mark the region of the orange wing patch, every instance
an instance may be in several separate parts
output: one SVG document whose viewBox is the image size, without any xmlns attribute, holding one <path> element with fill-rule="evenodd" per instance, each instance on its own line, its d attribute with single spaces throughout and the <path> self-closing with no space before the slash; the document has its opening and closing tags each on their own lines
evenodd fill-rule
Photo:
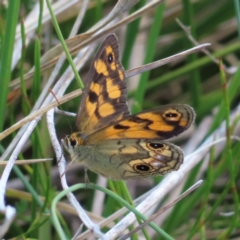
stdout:
<svg viewBox="0 0 240 240">
<path fill-rule="evenodd" d="M 104 76 L 108 76 L 109 74 L 109 73 L 107 69 L 107 65 L 100 59 L 98 60 L 95 62 L 94 61 L 94 66 L 97 73 L 99 74 L 103 74 Z"/>
<path fill-rule="evenodd" d="M 100 106 L 98 110 L 99 113 L 101 117 L 106 117 L 114 113 L 115 111 L 114 106 L 109 103 L 105 103 L 101 105 Z"/>
<path fill-rule="evenodd" d="M 114 83 L 113 79 L 109 78 L 107 78 L 106 81 L 108 96 L 112 99 L 119 98 L 121 95 L 121 90 L 120 90 L 118 85 L 114 85 Z"/>
<path fill-rule="evenodd" d="M 125 79 L 125 78 L 124 74 L 122 70 L 118 70 L 119 79 L 121 80 L 121 81 Z"/>
</svg>

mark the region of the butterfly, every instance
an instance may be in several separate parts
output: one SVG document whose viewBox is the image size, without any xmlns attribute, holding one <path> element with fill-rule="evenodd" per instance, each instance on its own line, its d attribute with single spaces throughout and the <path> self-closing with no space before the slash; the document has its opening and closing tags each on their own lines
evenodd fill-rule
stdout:
<svg viewBox="0 0 240 240">
<path fill-rule="evenodd" d="M 77 131 L 65 137 L 63 144 L 66 149 L 70 154 L 72 159 L 82 163 L 84 167 L 105 177 L 115 180 L 123 180 L 133 178 L 140 178 L 159 175 L 163 175 L 172 171 L 178 170 L 184 159 L 182 150 L 173 144 L 164 140 L 174 137 L 187 130 L 196 117 L 194 111 L 190 106 L 182 104 L 173 104 L 159 107 L 132 115 L 131 116 L 127 102 L 127 88 L 125 78 L 125 71 L 119 59 L 119 47 L 117 38 L 115 34 L 110 34 L 101 44 L 92 63 L 85 82 L 85 88 L 81 100 L 77 115 L 76 122 Z"/>
</svg>

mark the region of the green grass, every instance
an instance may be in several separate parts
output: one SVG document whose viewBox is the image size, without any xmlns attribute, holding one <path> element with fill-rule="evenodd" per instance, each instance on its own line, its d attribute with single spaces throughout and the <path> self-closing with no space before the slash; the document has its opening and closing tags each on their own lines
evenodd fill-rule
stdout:
<svg viewBox="0 0 240 240">
<path fill-rule="evenodd" d="M 158 184 L 163 184 L 163 177 L 119 182 L 108 180 L 101 186 L 89 184 L 87 189 L 82 185 L 75 185 L 73 193 L 81 205 L 88 213 L 93 222 L 100 223 L 101 231 L 105 233 L 114 228 L 130 210 L 137 215 L 140 223 L 166 205 L 200 179 L 205 180 L 201 186 L 178 203 L 167 213 L 161 215 L 142 230 L 133 235 L 131 239 L 140 239 L 140 235 L 147 239 L 238 239 L 240 235 L 239 206 L 240 142 L 232 139 L 232 135 L 239 135 L 239 114 L 232 120 L 231 113 L 236 110 L 240 99 L 239 62 L 240 53 L 239 34 L 239 1 L 205 0 L 195 2 L 184 0 L 182 3 L 183 9 L 168 3 L 156 7 L 142 17 L 114 31 L 119 39 L 123 65 L 127 71 L 131 65 L 135 67 L 170 56 L 193 46 L 187 35 L 174 20 L 177 16 L 186 27 L 191 26 L 190 33 L 199 43 L 209 42 L 213 45 L 208 49 L 217 60 L 221 59 L 221 67 L 203 53 L 196 53 L 178 61 L 147 72 L 135 78 L 127 79 L 130 108 L 135 112 L 170 103 L 181 103 L 191 105 L 197 111 L 194 131 L 189 130 L 189 135 L 175 141 L 184 149 L 189 142 L 198 146 L 210 136 L 218 139 L 216 131 L 223 123 L 226 140 L 221 148 L 219 144 L 208 149 L 208 162 L 205 161 L 206 155 L 202 156 L 202 160 L 170 190 L 160 188 L 157 192 L 166 191 L 165 195 L 161 197 L 148 213 L 140 214 L 132 207 L 144 202 L 139 197 L 146 193 L 151 196 L 148 191 Z M 42 10 L 31 20 L 36 22 L 35 36 L 28 41 L 27 35 L 29 26 L 25 21 L 27 15 L 33 8 L 32 1 L 26 0 L 18 5 L 9 1 L 8 7 L 0 5 L 0 130 L 5 130 L 30 113 L 42 92 L 52 72 L 52 67 L 43 73 L 41 69 L 41 56 L 58 43 L 64 44 L 63 38 L 66 40 L 79 11 L 75 5 L 71 11 L 65 10 L 54 20 L 43 25 L 44 17 Z M 40 239 L 71 239 L 74 235 L 81 223 L 75 209 L 71 207 L 63 192 L 57 166 L 56 159 L 49 136 L 46 120 L 44 115 L 18 154 L 18 159 L 55 158 L 51 163 L 45 162 L 32 165 L 14 166 L 8 181 L 9 187 L 6 191 L 5 200 L 6 204 L 15 207 L 17 213 L 7 232 L 2 238 L 9 239 L 14 237 Z M 112 1 L 91 1 L 78 33 L 84 34 L 91 26 L 99 21 L 111 11 L 114 6 Z M 75 119 L 56 114 L 54 119 L 58 140 L 75 130 Z M 66 175 L 70 186 L 84 182 L 84 169 L 80 164 L 74 163 L 67 168 Z M 18 23 L 21 34 L 20 40 L 24 47 L 18 50 L 21 57 L 11 71 L 11 65 L 16 37 L 16 27 Z M 73 80 L 67 90 L 69 92 L 80 87 L 75 78 L 85 79 L 93 54 L 88 61 L 84 60 L 84 66 Z M 3 155 L 17 136 L 16 131 L 1 141 L 0 150 Z M 63 110 L 77 112 L 79 99 L 73 99 L 62 106 Z M 55 87 L 58 79 L 62 76 L 74 56 L 69 56 L 62 66 L 51 89 Z M 146 5 L 148 1 L 141 0 L 138 4 L 129 9 L 127 16 Z M 88 171 L 88 177 L 92 183 L 99 184 L 99 175 Z M 33 78 L 26 82 L 26 75 L 33 66 L 35 68 Z M 210 117 L 209 123 L 200 131 L 201 123 Z M 13 88 L 11 84 L 18 77 L 20 82 Z M 87 234 L 87 227 L 83 225 L 82 234 Z M 96 197 L 97 191 L 101 191 L 104 197 Z M 153 199 L 146 204 L 146 208 L 152 206 Z M 120 210 L 124 205 L 128 208 L 120 214 Z M 134 225 L 130 222 L 128 230 L 134 229 Z M 198 156 L 192 156 L 191 161 L 195 161 Z M 200 133 L 194 138 L 190 137 L 195 133 Z M 40 1 L 42 8 L 46 1 Z M 10 152 L 17 148 L 15 144 Z M 1 174 L 5 167 L 1 165 Z M 203 131 L 204 135 L 197 139 Z M 82 239 L 86 239 L 86 235 L 82 235 Z M 92 36 L 85 35 L 86 39 Z M 66 152 L 65 157 L 70 159 Z"/>
</svg>

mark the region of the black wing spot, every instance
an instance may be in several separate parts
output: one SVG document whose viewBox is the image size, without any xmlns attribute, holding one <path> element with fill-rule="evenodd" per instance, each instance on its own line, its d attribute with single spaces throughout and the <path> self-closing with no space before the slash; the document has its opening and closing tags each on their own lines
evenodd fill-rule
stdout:
<svg viewBox="0 0 240 240">
<path fill-rule="evenodd" d="M 114 124 L 114 129 L 121 129 L 125 130 L 131 128 L 128 126 L 124 126 L 120 124 L 116 124 L 115 126 Z"/>
<path fill-rule="evenodd" d="M 150 143 L 149 146 L 155 149 L 162 149 L 164 146 L 164 144 L 158 143 Z"/>
<path fill-rule="evenodd" d="M 134 167 L 137 171 L 142 172 L 149 172 L 151 169 L 151 167 L 147 165 L 143 164 L 137 164 L 139 165 L 135 165 Z"/>
<path fill-rule="evenodd" d="M 98 95 L 94 92 L 90 90 L 89 93 L 89 99 L 91 103 L 96 103 L 98 99 Z"/>
<path fill-rule="evenodd" d="M 168 118 L 178 117 L 178 114 L 177 113 L 173 113 L 169 112 L 171 113 L 167 113 L 164 115 Z"/>
<path fill-rule="evenodd" d="M 110 65 L 113 61 L 113 56 L 111 52 L 109 55 L 108 53 L 108 62 Z"/>
</svg>

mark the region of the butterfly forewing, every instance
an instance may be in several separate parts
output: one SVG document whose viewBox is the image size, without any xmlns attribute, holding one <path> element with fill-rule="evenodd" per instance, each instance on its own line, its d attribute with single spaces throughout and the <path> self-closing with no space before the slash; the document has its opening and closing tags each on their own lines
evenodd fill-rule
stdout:
<svg viewBox="0 0 240 240">
<path fill-rule="evenodd" d="M 143 138 L 146 139 L 155 139 L 162 140 L 171 138 L 178 135 L 187 129 L 191 124 L 194 120 L 195 114 L 193 110 L 190 106 L 186 105 L 175 104 L 173 105 L 169 105 L 163 106 L 153 109 L 150 111 L 146 111 L 133 115 L 128 116 L 123 119 L 108 126 L 87 137 L 86 142 L 88 144 L 93 144 L 101 141 L 107 139 L 121 139 L 125 138 L 128 139 L 132 138 L 139 139 Z"/>
<path fill-rule="evenodd" d="M 86 136 L 112 123 L 121 119 L 125 116 L 129 115 L 129 109 L 127 103 L 127 91 L 124 70 L 120 61 L 119 60 L 119 48 L 117 39 L 115 35 L 111 33 L 104 41 L 100 47 L 92 63 L 87 77 L 85 89 L 81 101 L 76 122 L 78 131 Z"/>
</svg>

